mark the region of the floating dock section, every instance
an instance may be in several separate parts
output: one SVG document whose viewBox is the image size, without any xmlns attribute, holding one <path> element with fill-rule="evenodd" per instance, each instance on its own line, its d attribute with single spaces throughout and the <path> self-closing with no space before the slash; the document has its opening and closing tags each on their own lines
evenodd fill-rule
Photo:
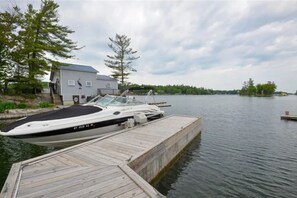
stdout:
<svg viewBox="0 0 297 198">
<path fill-rule="evenodd" d="M 297 115 L 281 115 L 281 119 L 284 120 L 288 120 L 297 121 Z"/>
<path fill-rule="evenodd" d="M 93 140 L 32 159 L 13 164 L 6 181 L 2 189 L 0 197 L 6 198 L 16 197 L 20 198 L 51 197 L 55 198 L 60 197 L 68 198 L 83 197 L 165 197 L 149 184 L 149 183 L 159 175 L 178 155 L 201 131 L 201 119 L 199 118 L 184 116 L 170 116 L 141 125 L 134 128 L 124 130 L 102 138 Z"/>
<path fill-rule="evenodd" d="M 297 115 L 290 115 L 289 111 L 285 111 L 283 115 L 281 115 L 281 119 L 284 120 L 288 120 L 297 121 Z"/>
</svg>

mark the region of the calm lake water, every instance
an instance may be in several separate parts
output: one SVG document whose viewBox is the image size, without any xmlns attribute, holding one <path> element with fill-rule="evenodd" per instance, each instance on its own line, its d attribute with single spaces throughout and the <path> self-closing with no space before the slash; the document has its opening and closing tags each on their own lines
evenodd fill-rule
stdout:
<svg viewBox="0 0 297 198">
<path fill-rule="evenodd" d="M 280 115 L 286 110 L 297 115 L 297 96 L 262 98 L 231 96 L 219 96 L 159 96 L 155 98 L 160 101 L 166 101 L 173 106 L 165 109 L 167 115 L 180 114 L 202 117 L 202 133 L 200 138 L 196 138 L 173 167 L 167 172 L 154 187 L 168 197 L 285 197 L 297 197 L 297 122 L 280 120 Z M 54 148 L 39 147 L 0 137 L 0 186 L 2 186 L 12 163 L 53 151 Z"/>
</svg>

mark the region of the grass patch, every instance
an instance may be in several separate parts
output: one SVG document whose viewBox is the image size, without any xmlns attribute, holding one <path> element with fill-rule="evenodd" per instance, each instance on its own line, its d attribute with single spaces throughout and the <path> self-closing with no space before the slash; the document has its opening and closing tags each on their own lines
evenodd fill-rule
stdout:
<svg viewBox="0 0 297 198">
<path fill-rule="evenodd" d="M 17 105 L 17 109 L 24 109 L 28 108 L 28 105 L 25 103 L 20 103 L 18 104 Z"/>
<path fill-rule="evenodd" d="M 28 108 L 28 105 L 24 103 L 20 103 L 16 104 L 18 103 L 8 102 L 0 102 L 0 113 L 3 113 L 5 110 L 10 109 L 24 109 Z"/>
<path fill-rule="evenodd" d="M 13 109 L 19 109 L 36 108 L 50 108 L 54 106 L 52 103 L 45 101 L 40 102 L 39 104 L 35 106 L 31 106 L 25 103 L 6 102 L 1 102 L 0 100 L 0 113 L 4 113 L 6 111 L 4 110 Z"/>
<path fill-rule="evenodd" d="M 39 103 L 38 106 L 40 108 L 49 108 L 55 106 L 51 103 L 46 101 L 43 101 Z"/>
<path fill-rule="evenodd" d="M 16 109 L 17 108 L 17 104 L 12 102 L 1 102 L 0 105 L 0 113 L 2 113 L 7 109 Z"/>
</svg>

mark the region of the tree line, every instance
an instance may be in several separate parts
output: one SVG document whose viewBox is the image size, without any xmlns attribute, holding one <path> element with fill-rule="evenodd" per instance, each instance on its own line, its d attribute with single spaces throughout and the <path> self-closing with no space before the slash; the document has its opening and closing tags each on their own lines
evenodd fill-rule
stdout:
<svg viewBox="0 0 297 198">
<path fill-rule="evenodd" d="M 130 84 L 128 87 L 138 87 L 145 88 L 147 89 L 139 90 L 134 90 L 133 92 L 137 94 L 146 94 L 148 89 L 153 89 L 155 93 L 162 95 L 206 95 L 223 94 L 227 94 L 231 95 L 238 94 L 239 90 L 216 90 L 204 88 L 202 87 L 198 87 L 186 85 L 146 85 Z M 128 88 L 126 87 L 122 89 Z"/>
<path fill-rule="evenodd" d="M 157 85 L 159 86 L 155 86 L 155 91 L 160 94 L 174 94 L 191 95 L 209 95 L 213 94 L 213 90 L 204 88 L 202 87 L 197 87 L 185 85 L 165 85 L 167 86 Z"/>
<path fill-rule="evenodd" d="M 59 25 L 58 10 L 59 5 L 52 0 L 42 0 L 40 9 L 34 9 L 31 3 L 27 6 L 27 10 L 23 12 L 16 6 L 9 10 L 0 13 L 0 91 L 4 92 L 8 92 L 8 84 L 12 81 L 12 90 L 16 93 L 31 93 L 35 94 L 37 91 L 42 89 L 41 79 L 46 73 L 60 64 L 57 58 L 72 58 L 73 56 L 71 52 L 78 49 L 76 42 L 73 42 L 68 36 L 74 32 L 66 26 Z"/>
<path fill-rule="evenodd" d="M 254 85 L 254 80 L 250 78 L 249 79 L 248 81 L 244 81 L 242 88 L 239 92 L 240 95 L 245 96 L 272 96 L 274 93 L 277 87 L 275 83 L 270 81 L 264 84 L 260 84 Z"/>
</svg>

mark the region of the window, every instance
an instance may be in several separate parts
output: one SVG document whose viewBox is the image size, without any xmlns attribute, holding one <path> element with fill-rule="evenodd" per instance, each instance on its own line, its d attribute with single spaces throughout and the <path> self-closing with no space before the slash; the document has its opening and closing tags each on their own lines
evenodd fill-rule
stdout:
<svg viewBox="0 0 297 198">
<path fill-rule="evenodd" d="M 75 80 L 68 80 L 68 86 L 75 86 Z"/>
<path fill-rule="evenodd" d="M 86 81 L 86 85 L 87 87 L 91 87 L 92 85 L 92 81 Z"/>
</svg>

